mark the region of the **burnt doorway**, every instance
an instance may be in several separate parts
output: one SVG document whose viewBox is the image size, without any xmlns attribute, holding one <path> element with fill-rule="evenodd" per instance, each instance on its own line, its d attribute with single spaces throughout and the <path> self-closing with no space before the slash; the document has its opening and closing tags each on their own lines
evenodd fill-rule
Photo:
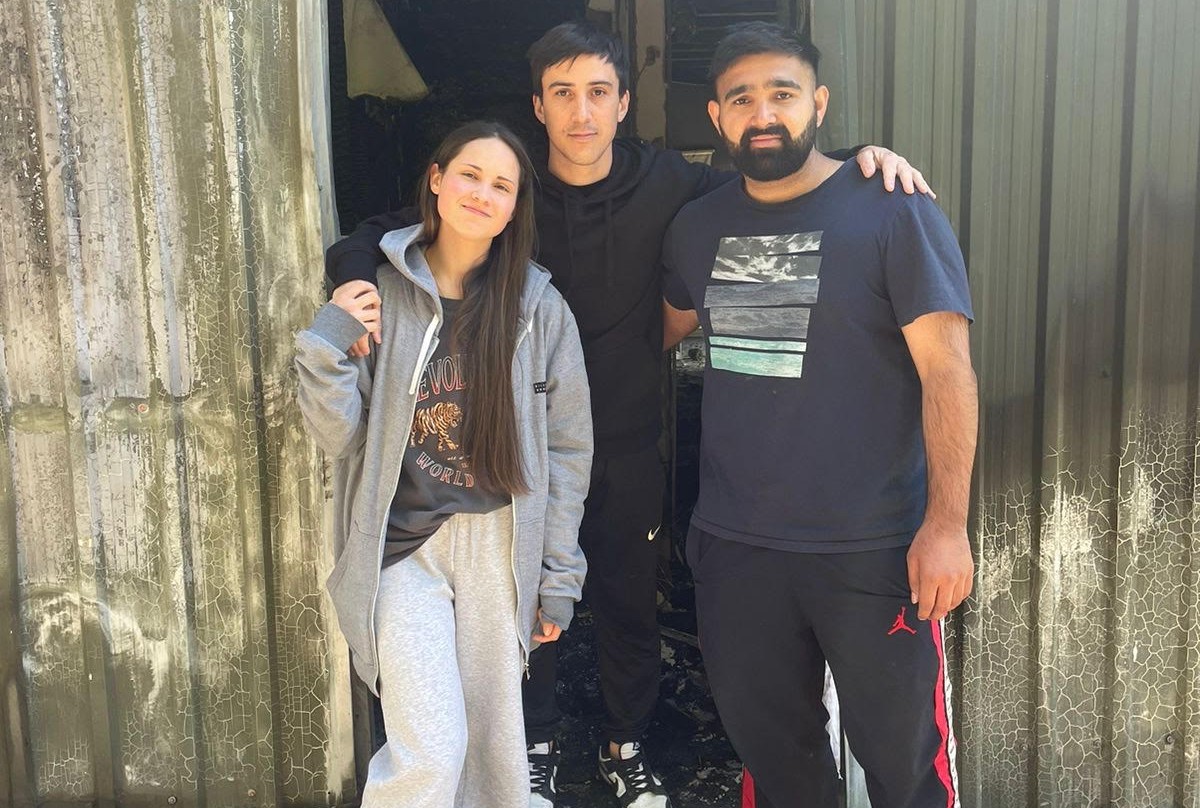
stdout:
<svg viewBox="0 0 1200 808">
<path fill-rule="evenodd" d="M 723 168 L 729 168 L 728 157 L 707 116 L 706 107 L 710 94 L 707 76 L 709 62 L 717 42 L 731 24 L 754 21 L 775 22 L 806 35 L 810 34 L 811 12 L 808 0 L 664 0 L 667 33 L 665 55 L 667 90 L 666 118 L 667 124 L 666 142 L 670 147 L 684 150 L 715 149 L 715 164 Z"/>
<path fill-rule="evenodd" d="M 412 199 L 417 178 L 434 147 L 451 130 L 468 119 L 487 118 L 504 122 L 526 141 L 535 156 L 546 147 L 544 131 L 532 114 L 525 50 L 549 28 L 563 21 L 589 17 L 584 0 L 374 0 L 429 91 L 420 101 L 398 101 L 365 95 L 350 99 L 347 94 L 347 57 L 344 23 L 344 6 L 353 0 L 328 0 L 331 126 L 335 190 L 341 233 L 349 233 L 364 218 L 401 207 Z M 605 21 L 589 15 L 599 25 Z"/>
</svg>

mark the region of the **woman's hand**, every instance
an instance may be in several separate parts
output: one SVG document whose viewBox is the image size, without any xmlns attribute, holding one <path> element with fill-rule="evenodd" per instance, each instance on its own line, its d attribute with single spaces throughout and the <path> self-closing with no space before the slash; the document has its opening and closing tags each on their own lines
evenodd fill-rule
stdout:
<svg viewBox="0 0 1200 808">
<path fill-rule="evenodd" d="M 540 634 L 535 632 L 532 636 L 533 640 L 539 643 L 547 643 L 556 641 L 561 637 L 562 629 L 557 625 L 548 621 L 543 618 L 542 610 L 539 606 L 537 613 L 537 619 L 541 630 Z"/>
<path fill-rule="evenodd" d="M 376 344 L 380 343 L 381 299 L 375 285 L 361 280 L 352 280 L 340 285 L 334 290 L 331 301 L 358 320 L 369 332 L 355 342 L 347 352 L 349 357 L 363 357 L 369 353 L 370 342 L 373 338 Z"/>
</svg>

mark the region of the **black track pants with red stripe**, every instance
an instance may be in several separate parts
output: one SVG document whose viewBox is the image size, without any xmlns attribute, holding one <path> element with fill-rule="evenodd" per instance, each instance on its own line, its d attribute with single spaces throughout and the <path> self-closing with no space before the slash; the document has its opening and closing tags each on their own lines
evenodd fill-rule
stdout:
<svg viewBox="0 0 1200 808">
<path fill-rule="evenodd" d="M 829 664 L 838 691 L 842 723 L 852 751 L 865 770 L 872 808 L 955 808 L 959 805 L 941 622 L 918 621 L 907 583 L 906 548 L 837 554 L 801 553 L 767 549 L 721 539 L 692 527 L 687 540 L 687 556 L 695 578 L 699 636 L 708 679 L 726 732 L 753 779 L 743 808 L 837 808 L 838 774 L 824 726 L 828 716 L 821 701 L 825 662 Z"/>
</svg>

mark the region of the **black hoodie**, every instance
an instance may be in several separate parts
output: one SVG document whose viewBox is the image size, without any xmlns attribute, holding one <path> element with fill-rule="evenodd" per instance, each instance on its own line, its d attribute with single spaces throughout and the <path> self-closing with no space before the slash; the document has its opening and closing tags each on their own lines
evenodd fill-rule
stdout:
<svg viewBox="0 0 1200 808">
<path fill-rule="evenodd" d="M 568 186 L 543 168 L 534 202 L 539 245 L 536 260 L 551 272 L 552 281 L 566 299 L 579 325 L 591 392 L 596 457 L 613 457 L 653 446 L 661 430 L 662 304 L 660 252 L 666 229 L 681 206 L 739 175 L 688 162 L 678 152 L 659 149 L 637 140 L 619 138 L 613 143 L 613 164 L 607 178 L 588 186 Z M 412 210 L 373 217 L 361 223 L 352 235 L 330 247 L 326 256 L 327 273 L 335 286 L 355 278 L 375 282 L 376 267 L 386 260 L 377 247 L 382 234 L 417 221 Z"/>
</svg>

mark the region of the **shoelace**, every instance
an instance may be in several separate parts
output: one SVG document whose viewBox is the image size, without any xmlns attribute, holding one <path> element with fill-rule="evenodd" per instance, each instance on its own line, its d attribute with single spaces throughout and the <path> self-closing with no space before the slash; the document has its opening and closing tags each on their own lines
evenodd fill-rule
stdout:
<svg viewBox="0 0 1200 808">
<path fill-rule="evenodd" d="M 615 759 L 613 762 L 627 784 L 629 790 L 636 793 L 649 790 L 652 785 L 650 774 L 643 762 L 640 752 L 636 757 L 627 760 Z"/>
<path fill-rule="evenodd" d="M 529 764 L 530 791 L 538 792 L 547 786 L 552 772 L 552 765 L 549 755 L 543 756 L 541 755 L 533 756 L 531 754 Z M 546 757 L 545 761 L 537 761 L 533 759 L 536 757 Z"/>
</svg>

